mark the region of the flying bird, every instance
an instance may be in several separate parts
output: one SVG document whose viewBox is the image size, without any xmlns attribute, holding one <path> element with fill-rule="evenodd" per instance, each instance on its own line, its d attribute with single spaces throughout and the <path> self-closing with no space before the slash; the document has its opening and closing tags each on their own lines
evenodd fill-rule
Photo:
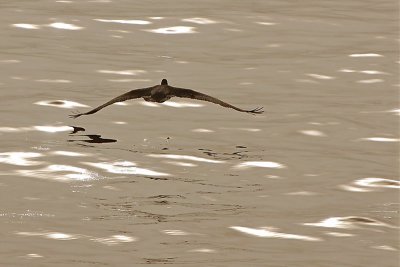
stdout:
<svg viewBox="0 0 400 267">
<path fill-rule="evenodd" d="M 264 112 L 263 107 L 259 107 L 254 109 L 249 110 L 245 110 L 232 105 L 213 97 L 190 89 L 181 88 L 169 86 L 166 79 L 162 79 L 161 84 L 150 87 L 132 90 L 126 93 L 114 98 L 107 102 L 87 112 L 68 115 L 72 118 L 76 118 L 85 115 L 89 115 L 95 113 L 104 108 L 112 104 L 117 102 L 121 102 L 132 99 L 142 98 L 146 101 L 153 102 L 162 103 L 168 100 L 173 97 L 187 98 L 194 99 L 211 102 L 220 105 L 224 107 L 231 108 L 238 111 L 253 114 L 260 114 Z"/>
</svg>

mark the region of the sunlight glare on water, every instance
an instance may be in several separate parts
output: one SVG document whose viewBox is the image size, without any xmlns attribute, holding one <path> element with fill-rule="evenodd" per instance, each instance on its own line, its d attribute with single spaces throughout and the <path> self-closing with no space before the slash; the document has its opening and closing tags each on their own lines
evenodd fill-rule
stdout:
<svg viewBox="0 0 400 267">
<path fill-rule="evenodd" d="M 245 169 L 250 167 L 254 167 L 271 168 L 276 168 L 280 169 L 282 168 L 286 168 L 286 166 L 282 164 L 275 162 L 267 161 L 263 162 L 251 161 L 249 162 L 247 162 L 241 163 L 235 166 L 235 168 L 240 169 Z"/>
<path fill-rule="evenodd" d="M 319 238 L 318 238 L 307 236 L 277 232 L 276 232 L 267 228 L 257 229 L 247 227 L 237 226 L 231 226 L 230 228 L 247 234 L 265 238 L 274 238 L 291 239 L 295 239 L 307 241 L 323 241 Z"/>
<path fill-rule="evenodd" d="M 171 175 L 167 173 L 158 172 L 143 168 L 136 167 L 134 163 L 126 161 L 122 162 L 111 162 L 113 163 L 101 162 L 96 163 L 94 162 L 85 162 L 85 164 L 91 166 L 99 168 L 107 171 L 111 173 L 122 174 L 146 175 L 151 176 L 167 176 Z"/>
<path fill-rule="evenodd" d="M 151 24 L 151 22 L 150 21 L 140 20 L 119 20 L 101 19 L 94 19 L 95 21 L 104 22 L 118 23 L 123 24 L 129 24 L 140 25 L 144 25 Z"/>
<path fill-rule="evenodd" d="M 42 162 L 36 161 L 31 160 L 29 159 L 41 157 L 42 155 L 41 153 L 31 152 L 3 152 L 5 153 L 0 153 L 0 163 L 4 163 L 9 164 L 21 166 L 27 166 L 40 165 L 41 163 Z"/>
<path fill-rule="evenodd" d="M 195 28 L 196 27 L 182 26 L 172 26 L 174 27 L 161 28 L 149 30 L 146 30 L 146 31 L 154 33 L 165 34 L 189 34 L 196 33 Z"/>
</svg>

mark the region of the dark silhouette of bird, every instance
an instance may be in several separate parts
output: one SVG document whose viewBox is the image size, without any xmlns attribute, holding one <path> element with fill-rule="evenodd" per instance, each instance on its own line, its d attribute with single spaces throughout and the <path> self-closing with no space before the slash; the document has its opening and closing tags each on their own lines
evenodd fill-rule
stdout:
<svg viewBox="0 0 400 267">
<path fill-rule="evenodd" d="M 86 129 L 82 127 L 74 126 L 69 126 L 73 128 L 73 131 L 70 133 L 71 135 L 77 133 L 81 131 L 85 131 Z"/>
<path fill-rule="evenodd" d="M 90 143 L 110 143 L 117 142 L 117 140 L 113 139 L 106 138 L 102 138 L 101 135 L 95 134 L 91 134 L 89 135 L 77 135 L 80 136 L 85 136 L 91 138 L 88 140 L 68 140 L 68 142 L 76 142 L 80 141 Z"/>
<path fill-rule="evenodd" d="M 220 105 L 224 107 L 231 108 L 238 111 L 253 114 L 260 114 L 264 112 L 262 106 L 251 110 L 245 110 L 232 105 L 211 96 L 189 89 L 174 87 L 168 85 L 167 79 L 162 79 L 161 84 L 150 87 L 132 90 L 113 99 L 87 112 L 83 113 L 71 114 L 70 117 L 75 118 L 79 117 L 83 115 L 89 115 L 95 113 L 104 108 L 112 104 L 117 102 L 121 102 L 132 99 L 142 98 L 146 101 L 153 102 L 162 103 L 168 100 L 173 97 L 187 98 L 194 99 L 211 102 Z"/>
</svg>

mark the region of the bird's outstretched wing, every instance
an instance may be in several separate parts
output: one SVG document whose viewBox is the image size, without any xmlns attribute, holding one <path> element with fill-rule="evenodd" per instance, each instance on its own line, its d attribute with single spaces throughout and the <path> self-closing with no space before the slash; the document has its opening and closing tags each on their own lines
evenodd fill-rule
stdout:
<svg viewBox="0 0 400 267">
<path fill-rule="evenodd" d="M 264 112 L 262 107 L 258 107 L 254 109 L 250 110 L 245 110 L 237 107 L 225 102 L 218 99 L 202 93 L 189 89 L 173 87 L 171 87 L 172 89 L 172 94 L 178 97 L 184 98 L 188 98 L 206 101 L 214 103 L 220 105 L 224 107 L 231 108 L 238 111 L 243 112 L 254 114 L 260 114 Z"/>
<path fill-rule="evenodd" d="M 83 115 L 87 115 L 95 113 L 104 108 L 114 103 L 118 102 L 122 102 L 127 100 L 132 99 L 140 98 L 144 96 L 150 95 L 151 89 L 154 87 L 148 87 L 150 88 L 145 88 L 132 90 L 115 98 L 109 101 L 104 104 L 97 107 L 85 113 L 81 113 L 73 114 L 69 115 L 70 118 L 76 118 Z"/>
</svg>

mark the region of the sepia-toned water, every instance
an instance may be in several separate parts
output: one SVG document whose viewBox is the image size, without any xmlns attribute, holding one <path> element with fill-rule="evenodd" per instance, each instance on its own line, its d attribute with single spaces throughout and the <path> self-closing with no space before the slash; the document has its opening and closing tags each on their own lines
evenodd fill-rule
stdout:
<svg viewBox="0 0 400 267">
<path fill-rule="evenodd" d="M 169 264 L 175 266 L 331 266 L 394 267 L 399 265 L 399 106 L 398 95 L 399 83 L 398 2 L 387 0 L 311 1 L 163 0 L 27 0 L 0 2 L 0 266 L 132 266 Z M 164 77 L 174 86 L 195 89 L 245 109 L 264 106 L 265 114 L 253 116 L 210 103 L 187 99 L 172 99 L 162 104 L 134 100 L 110 106 L 93 115 L 71 119 L 67 116 L 75 111 L 85 112 L 129 90 L 159 84 Z"/>
</svg>

